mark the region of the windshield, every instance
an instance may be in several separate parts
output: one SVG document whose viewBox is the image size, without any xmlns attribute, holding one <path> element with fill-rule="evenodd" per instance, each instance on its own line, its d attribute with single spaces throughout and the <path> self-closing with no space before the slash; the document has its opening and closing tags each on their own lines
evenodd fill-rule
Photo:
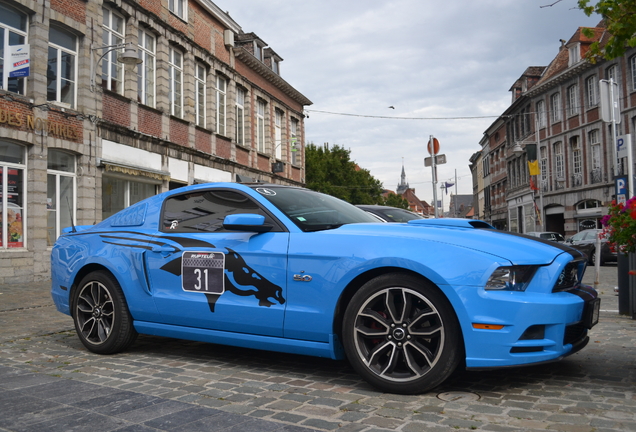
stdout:
<svg viewBox="0 0 636 432">
<path fill-rule="evenodd" d="M 296 225 L 305 232 L 332 229 L 351 223 L 378 223 L 376 218 L 362 210 L 346 202 L 331 196 L 306 189 L 285 187 L 265 186 L 254 187 L 254 189 L 268 200 L 287 216 Z"/>
</svg>

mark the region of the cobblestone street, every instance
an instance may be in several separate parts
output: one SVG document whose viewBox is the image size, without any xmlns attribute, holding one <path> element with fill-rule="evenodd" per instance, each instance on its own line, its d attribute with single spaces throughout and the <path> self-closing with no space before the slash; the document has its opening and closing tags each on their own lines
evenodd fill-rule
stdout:
<svg viewBox="0 0 636 432">
<path fill-rule="evenodd" d="M 72 329 L 72 319 L 56 311 L 48 295 L 48 284 L 42 282 L 30 288 L 0 285 L 0 431 L 81 430 L 98 430 L 145 431 L 169 430 L 244 431 L 411 431 L 464 430 L 513 431 L 553 430 L 570 432 L 636 430 L 636 321 L 617 314 L 617 298 L 614 294 L 616 266 L 601 268 L 599 291 L 603 300 L 600 323 L 590 331 L 591 343 L 580 352 L 556 363 L 495 371 L 459 372 L 434 392 L 416 396 L 403 396 L 379 393 L 370 387 L 344 362 L 155 337 L 143 336 L 125 353 L 111 356 L 99 356 L 86 351 Z M 593 271 L 590 267 L 585 282 L 593 284 Z"/>
</svg>

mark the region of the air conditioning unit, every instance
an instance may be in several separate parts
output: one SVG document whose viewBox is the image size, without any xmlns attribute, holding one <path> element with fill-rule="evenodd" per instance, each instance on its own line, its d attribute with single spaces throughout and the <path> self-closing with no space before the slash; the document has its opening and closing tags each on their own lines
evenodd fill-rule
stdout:
<svg viewBox="0 0 636 432">
<path fill-rule="evenodd" d="M 224 43 L 226 47 L 234 47 L 234 34 L 232 30 L 228 29 L 224 30 Z"/>
</svg>

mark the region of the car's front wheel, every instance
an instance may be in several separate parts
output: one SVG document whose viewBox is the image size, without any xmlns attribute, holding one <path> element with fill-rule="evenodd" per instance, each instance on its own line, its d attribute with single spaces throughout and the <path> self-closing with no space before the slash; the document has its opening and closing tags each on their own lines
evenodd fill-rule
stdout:
<svg viewBox="0 0 636 432">
<path fill-rule="evenodd" d="M 394 273 L 377 277 L 366 283 L 353 297 L 346 310 L 343 322 L 343 343 L 347 357 L 356 371 L 372 385 L 385 392 L 408 394 L 422 393 L 440 384 L 455 370 L 461 359 L 462 353 L 461 331 L 454 312 L 448 300 L 435 286 L 421 279 L 408 274 Z"/>
<path fill-rule="evenodd" d="M 87 349 L 98 354 L 111 354 L 119 352 L 127 348 L 136 339 L 137 335 L 132 323 L 132 318 L 129 312 L 121 287 L 117 281 L 110 273 L 102 271 L 96 271 L 85 276 L 73 293 L 73 317 L 76 331 L 80 340 Z"/>
</svg>

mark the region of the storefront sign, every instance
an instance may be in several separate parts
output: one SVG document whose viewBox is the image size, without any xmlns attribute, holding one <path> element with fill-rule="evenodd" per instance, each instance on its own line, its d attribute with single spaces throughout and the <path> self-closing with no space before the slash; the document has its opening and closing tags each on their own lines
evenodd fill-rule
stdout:
<svg viewBox="0 0 636 432">
<path fill-rule="evenodd" d="M 70 140 L 77 140 L 79 137 L 77 127 L 69 124 L 40 118 L 33 115 L 26 115 L 22 112 L 5 109 L 0 109 L 0 126 L 5 124 L 16 127 L 25 127 L 30 130 L 33 130 L 36 134 L 45 135 L 51 135 Z"/>
</svg>

